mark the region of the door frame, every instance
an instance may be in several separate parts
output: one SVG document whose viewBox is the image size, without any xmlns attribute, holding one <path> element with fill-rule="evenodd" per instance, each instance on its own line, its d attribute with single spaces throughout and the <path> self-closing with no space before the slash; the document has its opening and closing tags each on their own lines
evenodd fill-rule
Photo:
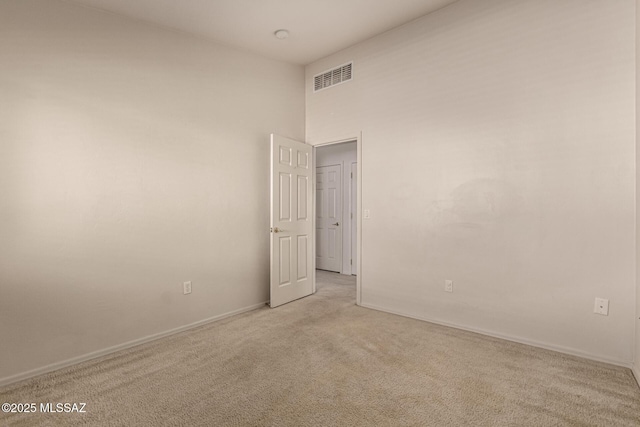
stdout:
<svg viewBox="0 0 640 427">
<path fill-rule="evenodd" d="M 356 143 L 357 178 L 356 186 L 357 190 L 357 207 L 356 211 L 357 235 L 357 240 L 356 244 L 357 252 L 356 281 L 356 305 L 361 305 L 362 285 L 362 186 L 362 169 L 362 133 L 356 136 L 312 144 L 313 150 L 312 160 L 313 204 L 312 208 L 314 213 L 312 217 L 313 241 L 312 249 L 313 253 L 312 257 L 313 267 L 313 282 L 312 280 L 313 293 L 316 292 L 316 199 L 316 148 L 331 145 L 355 141 Z"/>
<path fill-rule="evenodd" d="M 350 234 L 349 232 L 350 248 L 351 252 L 349 256 L 352 261 L 350 264 L 350 274 L 354 274 L 354 270 L 357 276 L 357 266 L 358 268 L 357 259 L 358 254 L 357 247 L 357 242 L 358 230 L 357 232 L 358 223 L 357 212 L 353 212 L 353 205 L 355 204 L 357 210 L 358 203 L 357 198 L 358 193 L 357 188 L 358 182 L 357 178 L 358 174 L 358 163 L 356 158 L 356 162 L 351 162 L 349 165 L 350 173 L 352 176 L 349 188 L 349 209 L 350 215 L 348 219 L 350 224 L 349 226 Z M 355 189 L 353 181 L 354 167 L 355 169 Z M 353 255 L 354 247 L 356 250 L 355 258 Z M 355 233 L 355 240 L 353 234 Z M 355 270 L 354 267 L 354 262 L 355 264 Z"/>
</svg>

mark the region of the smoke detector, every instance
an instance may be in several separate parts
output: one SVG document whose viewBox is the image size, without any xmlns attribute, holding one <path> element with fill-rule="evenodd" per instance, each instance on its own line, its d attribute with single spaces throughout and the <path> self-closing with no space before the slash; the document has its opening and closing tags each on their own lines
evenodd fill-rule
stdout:
<svg viewBox="0 0 640 427">
<path fill-rule="evenodd" d="M 285 29 L 280 29 L 274 32 L 275 37 L 282 40 L 283 39 L 285 39 L 289 37 L 289 31 Z"/>
</svg>

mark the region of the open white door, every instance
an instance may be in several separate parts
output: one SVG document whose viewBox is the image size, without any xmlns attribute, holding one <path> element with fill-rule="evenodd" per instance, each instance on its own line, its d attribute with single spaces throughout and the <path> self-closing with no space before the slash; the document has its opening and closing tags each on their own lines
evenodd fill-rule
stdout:
<svg viewBox="0 0 640 427">
<path fill-rule="evenodd" d="M 271 133 L 271 223 L 271 247 L 270 306 L 275 307 L 311 294 L 313 290 L 313 268 L 312 249 L 313 237 L 312 160 L 312 146 Z"/>
</svg>

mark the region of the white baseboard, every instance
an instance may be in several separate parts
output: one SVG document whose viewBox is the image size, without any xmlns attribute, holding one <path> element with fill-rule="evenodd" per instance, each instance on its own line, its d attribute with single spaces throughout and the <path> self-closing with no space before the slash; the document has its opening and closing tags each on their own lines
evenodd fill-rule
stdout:
<svg viewBox="0 0 640 427">
<path fill-rule="evenodd" d="M 264 306 L 265 302 L 256 304 L 202 320 L 176 328 L 147 336 L 110 347 L 68 359 L 14 375 L 0 379 L 0 386 L 4 386 L 16 382 L 47 373 L 73 365 L 110 354 L 119 351 L 185 331 L 200 326 L 217 321 L 239 314 L 257 309 Z"/>
<path fill-rule="evenodd" d="M 634 377 L 639 387 L 640 387 L 640 370 L 638 366 L 634 364 L 631 369 Z"/>
<path fill-rule="evenodd" d="M 633 369 L 632 363 L 626 361 L 608 358 L 567 347 L 555 345 L 510 335 L 499 333 L 478 328 L 475 328 L 421 316 L 412 315 L 369 304 L 359 304 L 363 307 L 388 313 L 449 327 L 476 333 L 523 344 L 554 351 L 596 361 Z M 640 374 L 636 369 L 633 374 Z M 640 379 L 640 376 L 636 375 L 636 379 Z"/>
</svg>

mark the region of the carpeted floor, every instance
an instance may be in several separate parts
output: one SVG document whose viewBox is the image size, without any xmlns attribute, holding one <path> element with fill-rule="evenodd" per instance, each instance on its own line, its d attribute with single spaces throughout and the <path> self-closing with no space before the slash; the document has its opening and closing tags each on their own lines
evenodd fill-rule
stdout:
<svg viewBox="0 0 640 427">
<path fill-rule="evenodd" d="M 640 392 L 630 370 L 355 306 L 355 278 L 318 271 L 318 293 L 272 310 L 266 307 L 0 389 L 0 403 L 86 402 L 86 413 L 0 414 L 0 425 L 100 425 L 269 426 L 583 426 L 640 426 Z"/>
</svg>

